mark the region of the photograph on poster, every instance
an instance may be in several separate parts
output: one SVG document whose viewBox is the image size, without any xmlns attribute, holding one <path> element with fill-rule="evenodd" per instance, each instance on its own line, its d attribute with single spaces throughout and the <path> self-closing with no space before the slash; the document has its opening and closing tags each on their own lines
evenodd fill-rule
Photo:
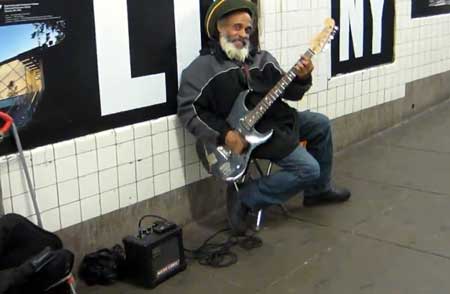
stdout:
<svg viewBox="0 0 450 294">
<path fill-rule="evenodd" d="M 450 13 L 450 0 L 414 0 L 416 1 L 412 1 L 412 16 L 413 18 L 418 17 L 423 17 Z"/>
<path fill-rule="evenodd" d="M 14 118 L 15 123 L 19 130 L 31 122 L 33 114 L 36 110 L 39 102 L 44 94 L 45 83 L 42 57 L 49 47 L 56 46 L 64 40 L 65 34 L 65 20 L 54 21 L 26 24 L 18 24 L 0 27 L 0 42 L 2 45 L 0 48 L 0 111 L 5 112 Z"/>
</svg>

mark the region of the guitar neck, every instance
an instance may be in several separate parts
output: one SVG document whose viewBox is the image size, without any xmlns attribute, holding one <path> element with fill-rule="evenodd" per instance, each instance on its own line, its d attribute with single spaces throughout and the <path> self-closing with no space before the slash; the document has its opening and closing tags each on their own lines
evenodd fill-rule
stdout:
<svg viewBox="0 0 450 294">
<path fill-rule="evenodd" d="M 275 101 L 283 94 L 286 89 L 295 78 L 296 76 L 295 65 L 303 58 L 310 60 L 315 54 L 311 49 L 308 49 L 296 63 L 277 83 L 252 110 L 247 113 L 244 117 L 244 122 L 247 128 L 253 128 L 256 124 Z"/>
</svg>

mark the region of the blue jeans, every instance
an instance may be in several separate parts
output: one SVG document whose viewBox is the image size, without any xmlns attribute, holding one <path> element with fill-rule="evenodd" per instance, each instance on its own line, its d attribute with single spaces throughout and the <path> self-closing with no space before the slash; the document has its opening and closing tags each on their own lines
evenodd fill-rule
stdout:
<svg viewBox="0 0 450 294">
<path fill-rule="evenodd" d="M 260 209 L 275 204 L 281 204 L 300 191 L 304 191 L 304 195 L 310 197 L 330 189 L 330 184 L 333 154 L 333 148 L 330 121 L 325 115 L 318 113 L 306 111 L 304 112 L 299 112 L 300 130 L 300 141 L 307 140 L 307 144 L 306 148 L 299 146 L 283 159 L 275 162 L 281 169 L 269 175 L 245 184 L 239 191 L 240 198 L 244 204 L 253 209 Z"/>
</svg>

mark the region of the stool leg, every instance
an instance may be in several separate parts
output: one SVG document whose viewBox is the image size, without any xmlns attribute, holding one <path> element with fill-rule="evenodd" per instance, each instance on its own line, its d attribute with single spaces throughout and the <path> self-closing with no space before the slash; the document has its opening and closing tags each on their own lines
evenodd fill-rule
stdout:
<svg viewBox="0 0 450 294">
<path fill-rule="evenodd" d="M 261 208 L 258 212 L 257 217 L 255 230 L 258 231 L 260 231 L 261 227 L 262 215 L 263 211 Z"/>
</svg>

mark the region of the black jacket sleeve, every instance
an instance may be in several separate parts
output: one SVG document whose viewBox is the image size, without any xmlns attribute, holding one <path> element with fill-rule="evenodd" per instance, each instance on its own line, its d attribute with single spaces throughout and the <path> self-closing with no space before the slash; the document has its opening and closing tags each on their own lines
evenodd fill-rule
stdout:
<svg viewBox="0 0 450 294">
<path fill-rule="evenodd" d="M 191 68 L 183 72 L 181 79 L 180 87 L 177 98 L 178 106 L 178 114 L 184 126 L 198 139 L 223 144 L 226 132 L 231 129 L 231 128 L 225 120 L 220 118 L 210 110 L 212 109 L 210 104 L 214 95 L 210 87 L 198 78 L 200 71 Z"/>
</svg>

